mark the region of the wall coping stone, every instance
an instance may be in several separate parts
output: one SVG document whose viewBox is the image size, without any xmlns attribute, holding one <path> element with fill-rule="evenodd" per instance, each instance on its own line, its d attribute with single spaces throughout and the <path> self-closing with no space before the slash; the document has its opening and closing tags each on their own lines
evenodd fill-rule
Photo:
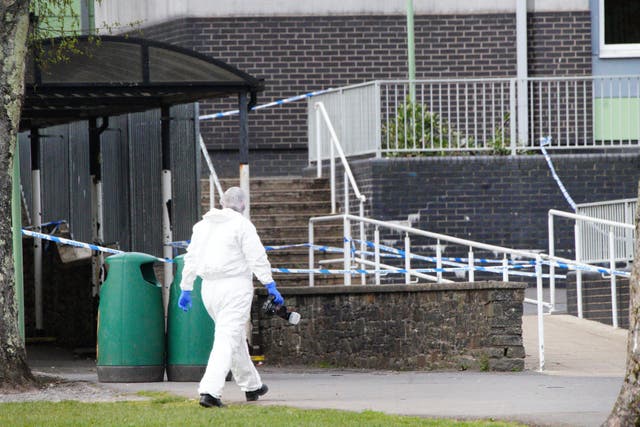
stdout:
<svg viewBox="0 0 640 427">
<path fill-rule="evenodd" d="M 375 293 L 419 292 L 432 292 L 472 290 L 497 289 L 526 289 L 527 283 L 517 282 L 487 281 L 479 281 L 477 282 L 435 283 L 430 283 L 411 285 L 399 284 L 377 285 L 355 285 L 347 286 L 343 285 L 304 287 L 296 287 L 284 286 L 278 288 L 281 294 L 290 296 L 303 295 L 335 295 L 352 294 Z M 259 287 L 255 292 L 260 295 L 267 295 L 267 290 Z"/>
</svg>

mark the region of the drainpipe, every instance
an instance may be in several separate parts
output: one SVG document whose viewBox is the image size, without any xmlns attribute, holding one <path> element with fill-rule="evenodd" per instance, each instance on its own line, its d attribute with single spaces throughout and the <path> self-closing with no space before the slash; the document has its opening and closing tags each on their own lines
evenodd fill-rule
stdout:
<svg viewBox="0 0 640 427">
<path fill-rule="evenodd" d="M 239 93 L 239 177 L 240 187 L 244 192 L 246 199 L 246 203 L 244 215 L 247 219 L 250 219 L 250 172 L 249 168 L 248 125 L 249 100 L 246 92 Z M 249 347 L 253 348 L 253 326 L 250 318 L 245 325 L 245 330 Z M 252 93 L 252 104 L 255 98 Z"/>
<path fill-rule="evenodd" d="M 38 232 L 41 232 L 42 217 L 41 200 L 40 150 L 40 137 L 38 128 L 33 128 L 30 132 L 31 156 L 32 199 L 33 213 L 33 229 Z M 33 243 L 34 304 L 35 308 L 35 323 L 36 331 L 43 331 L 43 312 L 42 289 L 42 240 L 34 238 Z"/>
<path fill-rule="evenodd" d="M 243 191 L 247 199 L 244 214 L 246 218 L 250 219 L 250 177 L 249 162 L 248 131 L 248 118 L 249 104 L 246 91 L 239 94 L 239 98 L 239 174 L 240 187 Z"/>
<path fill-rule="evenodd" d="M 527 50 L 527 0 L 516 0 L 516 11 L 517 73 L 517 104 L 518 146 L 528 146 L 528 102 L 527 79 L 528 75 Z M 510 119 L 515 120 L 512 116 Z"/>
<path fill-rule="evenodd" d="M 407 14 L 407 37 L 408 59 L 408 72 L 410 83 L 409 87 L 410 93 L 410 100 L 413 105 L 416 101 L 415 83 L 414 82 L 416 77 L 415 72 L 415 54 L 414 31 L 414 15 L 413 0 L 407 0 L 406 4 Z"/>
</svg>

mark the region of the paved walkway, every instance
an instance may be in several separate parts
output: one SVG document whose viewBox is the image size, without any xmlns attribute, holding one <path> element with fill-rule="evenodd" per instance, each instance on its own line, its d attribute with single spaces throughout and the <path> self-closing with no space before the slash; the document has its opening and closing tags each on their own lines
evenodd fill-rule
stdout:
<svg viewBox="0 0 640 427">
<path fill-rule="evenodd" d="M 626 348 L 626 331 L 565 315 L 544 316 L 546 372 L 538 372 L 537 320 L 535 316 L 528 315 L 523 317 L 523 336 L 526 352 L 526 371 L 515 373 L 462 372 L 367 372 L 347 370 L 303 369 L 281 369 L 264 366 L 260 369 L 264 382 L 270 386 L 270 392 L 256 404 L 263 405 L 283 405 L 302 408 L 329 408 L 358 411 L 373 410 L 387 413 L 464 419 L 479 418 L 492 418 L 518 421 L 537 426 L 599 426 L 607 416 L 617 396 L 624 375 Z M 31 360 L 33 370 L 58 374 L 68 378 L 97 382 L 94 364 L 50 360 L 50 354 L 47 360 Z M 197 398 L 197 383 L 165 382 L 159 383 L 100 384 L 101 386 L 126 392 L 145 390 L 167 391 L 192 398 Z M 235 384 L 228 382 L 222 399 L 228 403 L 243 403 L 245 397 Z"/>
</svg>

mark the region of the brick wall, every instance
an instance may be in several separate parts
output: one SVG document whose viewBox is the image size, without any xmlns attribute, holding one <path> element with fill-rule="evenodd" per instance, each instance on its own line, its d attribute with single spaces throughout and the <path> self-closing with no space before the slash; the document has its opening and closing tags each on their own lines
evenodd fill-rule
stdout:
<svg viewBox="0 0 640 427">
<path fill-rule="evenodd" d="M 193 18 L 181 19 L 145 29 L 143 36 L 173 43 L 213 56 L 257 77 L 266 79 L 266 90 L 259 95 L 259 104 L 316 90 L 380 79 L 407 79 L 406 20 L 404 16 L 364 16 L 341 16 L 210 18 Z M 482 14 L 478 15 L 441 15 L 415 16 L 416 78 L 514 77 L 516 67 L 516 33 L 515 14 Z M 590 12 L 529 13 L 529 68 L 531 75 L 561 75 L 590 74 Z M 268 175 L 296 175 L 301 173 L 299 166 L 306 163 L 307 131 L 305 101 L 253 113 L 250 117 L 250 149 L 262 149 L 260 155 L 252 158 L 256 173 Z M 238 145 L 237 117 L 201 122 L 203 137 L 215 156 L 215 150 L 236 150 Z M 201 114 L 237 109 L 237 99 L 225 99 L 201 104 Z M 268 163 L 276 154 L 268 155 L 265 150 L 296 152 L 297 158 L 281 160 L 279 169 L 259 166 L 263 155 Z M 229 170 L 235 175 L 238 169 L 234 166 Z"/>
<path fill-rule="evenodd" d="M 559 13 L 548 12 L 542 13 L 528 14 L 528 71 L 530 76 L 569 76 L 590 75 L 592 63 L 591 54 L 591 21 L 589 12 L 579 12 Z"/>
<path fill-rule="evenodd" d="M 496 156 L 432 157 L 392 159 L 371 159 L 352 162 L 351 166 L 361 191 L 367 196 L 366 212 L 373 218 L 384 220 L 407 220 L 407 215 L 420 213 L 420 220 L 412 226 L 425 230 L 512 248 L 547 249 L 547 217 L 549 209 L 571 210 L 552 176 L 542 155 L 517 156 Z M 640 173 L 640 153 L 602 155 L 570 155 L 552 154 L 555 169 L 567 190 L 576 203 L 583 203 L 636 197 Z M 568 220 L 556 219 L 556 251 L 560 256 L 573 253 L 573 223 Z M 352 201 L 352 213 L 357 205 Z"/>
<path fill-rule="evenodd" d="M 279 317 L 267 317 L 259 310 L 266 298 L 265 290 L 259 290 L 252 318 L 258 325 L 262 348 L 268 364 L 280 365 L 330 366 L 348 368 L 408 370 L 432 370 L 436 369 L 518 371 L 524 368 L 524 353 L 521 324 L 525 285 L 517 283 L 487 282 L 476 283 L 432 284 L 405 286 L 384 285 L 378 286 L 330 286 L 311 288 L 284 288 L 282 292 L 290 309 L 294 309 L 301 314 L 301 322 L 293 327 Z"/>
<path fill-rule="evenodd" d="M 609 278 L 603 278 L 599 273 L 582 272 L 582 309 L 584 318 L 609 325 L 613 325 L 612 312 L 611 283 Z M 629 309 L 630 286 L 629 279 L 617 276 L 616 279 L 616 298 L 618 323 L 619 327 L 629 329 L 629 318 L 630 314 Z M 572 315 L 578 316 L 576 282 L 576 274 L 572 272 L 567 275 L 567 312 Z"/>
</svg>

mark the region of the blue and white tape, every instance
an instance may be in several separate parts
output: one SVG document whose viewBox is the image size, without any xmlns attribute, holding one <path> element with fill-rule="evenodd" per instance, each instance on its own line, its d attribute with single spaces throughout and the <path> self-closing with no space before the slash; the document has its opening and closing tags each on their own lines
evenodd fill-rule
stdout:
<svg viewBox="0 0 640 427">
<path fill-rule="evenodd" d="M 333 89 L 325 89 L 327 90 L 322 90 L 308 93 L 288 98 L 275 101 L 257 106 L 251 108 L 251 111 L 277 106 L 301 100 L 305 99 L 325 93 Z M 232 110 L 229 111 L 199 116 L 199 120 L 205 120 L 221 118 L 239 114 L 239 110 Z"/>
<path fill-rule="evenodd" d="M 541 137 L 540 142 L 541 150 L 543 154 L 551 172 L 553 177 L 560 189 L 562 193 L 566 200 L 575 213 L 577 210 L 576 204 L 567 191 L 556 172 L 552 162 L 545 148 L 545 146 L 550 144 L 552 139 L 551 135 L 546 137 Z"/>
<path fill-rule="evenodd" d="M 613 270 L 602 267 L 589 266 L 583 265 L 570 264 L 556 261 L 542 261 L 543 264 L 548 265 L 552 265 L 556 267 L 565 269 L 569 270 L 582 271 L 589 271 L 596 272 L 607 275 L 614 275 L 624 277 L 630 277 L 632 273 L 627 271 Z"/>
<path fill-rule="evenodd" d="M 60 237 L 50 235 L 33 231 L 22 229 L 22 234 L 35 238 L 50 241 L 61 244 L 77 247 L 90 249 L 96 251 L 114 254 L 121 254 L 126 252 L 124 251 L 118 250 L 87 243 L 77 241 Z M 159 262 L 173 263 L 173 260 L 155 257 Z"/>
</svg>

